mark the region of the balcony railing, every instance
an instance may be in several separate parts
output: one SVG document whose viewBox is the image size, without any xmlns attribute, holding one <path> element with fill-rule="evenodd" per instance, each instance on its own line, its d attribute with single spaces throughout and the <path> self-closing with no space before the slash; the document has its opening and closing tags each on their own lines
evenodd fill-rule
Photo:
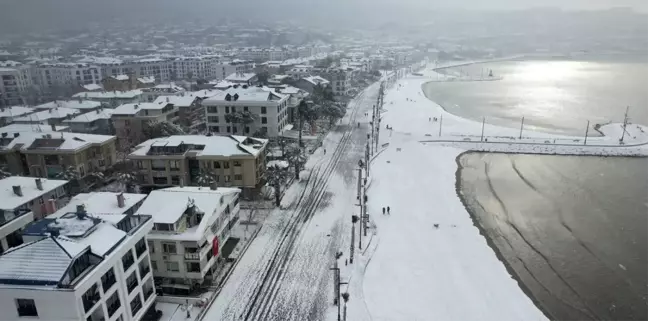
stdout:
<svg viewBox="0 0 648 321">
<path fill-rule="evenodd" d="M 200 253 L 185 253 L 184 256 L 185 259 L 188 260 L 200 260 Z"/>
<path fill-rule="evenodd" d="M 121 307 L 121 303 L 120 301 L 116 301 L 107 307 L 109 317 L 112 317 L 115 312 Z"/>
<path fill-rule="evenodd" d="M 84 296 L 82 299 L 85 311 L 86 312 L 87 312 L 98 302 L 100 297 L 99 294 L 100 293 L 94 293 L 93 295 L 89 296 Z"/>
<path fill-rule="evenodd" d="M 146 251 L 146 245 L 137 245 L 135 249 L 138 258 L 142 256 Z"/>
<path fill-rule="evenodd" d="M 140 300 L 137 300 L 134 305 L 131 305 L 132 315 L 135 316 L 141 308 L 142 306 L 142 304 Z"/>
</svg>

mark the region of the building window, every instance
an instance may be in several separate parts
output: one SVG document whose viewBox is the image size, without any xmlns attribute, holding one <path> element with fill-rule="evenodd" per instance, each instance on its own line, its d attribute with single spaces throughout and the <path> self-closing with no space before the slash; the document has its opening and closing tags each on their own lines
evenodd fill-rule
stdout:
<svg viewBox="0 0 648 321">
<path fill-rule="evenodd" d="M 224 177 L 224 181 L 226 182 L 230 182 L 230 176 L 229 175 L 225 175 Z"/>
<path fill-rule="evenodd" d="M 106 300 L 106 304 L 108 312 L 109 317 L 112 317 L 115 312 L 121 307 L 121 304 L 118 293 L 120 291 L 116 291 Z"/>
<path fill-rule="evenodd" d="M 233 114 L 234 112 L 235 114 L 236 110 L 235 106 L 232 106 L 231 108 Z"/>
<path fill-rule="evenodd" d="M 235 161 L 237 160 L 233 161 L 233 166 L 238 167 L 242 166 L 241 165 L 241 162 L 239 161 Z"/>
<path fill-rule="evenodd" d="M 234 180 L 237 181 L 241 181 L 243 179 L 242 176 L 243 175 L 237 174 L 235 175 L 234 176 Z"/>
<path fill-rule="evenodd" d="M 179 170 L 180 168 L 180 161 L 178 160 L 172 160 L 174 161 L 169 161 L 169 163 L 171 170 Z"/>
<path fill-rule="evenodd" d="M 226 129 L 227 133 L 230 133 L 231 131 L 231 127 L 229 126 L 228 125 Z"/>
<path fill-rule="evenodd" d="M 213 162 L 213 167 L 216 169 L 220 169 L 221 167 L 220 162 L 216 161 Z"/>
<path fill-rule="evenodd" d="M 180 176 L 174 175 L 175 176 L 171 176 L 171 184 L 174 185 L 180 185 Z"/>
<path fill-rule="evenodd" d="M 178 272 L 179 270 L 179 266 L 178 262 L 165 261 L 166 269 L 168 271 L 174 272 Z"/>
<path fill-rule="evenodd" d="M 129 295 L 137 286 L 137 276 L 135 271 L 133 271 L 128 277 L 126 281 L 128 291 Z"/>
<path fill-rule="evenodd" d="M 134 261 L 134 259 L 131 251 L 130 250 L 122 257 L 123 269 L 125 271 L 131 266 L 133 265 Z"/>
<path fill-rule="evenodd" d="M 132 315 L 135 316 L 139 311 L 142 307 L 142 303 L 139 294 L 134 297 L 130 304 Z"/>
<path fill-rule="evenodd" d="M 223 168 L 225 169 L 229 169 L 230 167 L 230 166 L 229 162 L 225 161 L 223 163 Z"/>
<path fill-rule="evenodd" d="M 210 106 L 208 107 L 207 108 L 207 112 L 210 113 L 218 113 L 218 107 L 214 106 Z"/>
<path fill-rule="evenodd" d="M 146 242 L 148 243 L 149 252 L 151 253 L 155 253 L 155 250 L 154 243 L 150 241 Z"/>
<path fill-rule="evenodd" d="M 169 254 L 176 254 L 177 252 L 176 244 L 174 243 L 162 243 L 163 252 Z"/>
<path fill-rule="evenodd" d="M 15 302 L 19 317 L 38 317 L 38 315 L 34 300 L 32 299 L 16 299 Z"/>
<path fill-rule="evenodd" d="M 249 108 L 246 106 L 243 107 L 245 112 L 249 111 Z"/>
<path fill-rule="evenodd" d="M 267 124 L 267 117 L 262 117 L 261 120 L 262 125 L 263 124 Z"/>
<path fill-rule="evenodd" d="M 152 170 L 159 171 L 165 171 L 166 169 L 166 161 L 164 160 L 159 160 L 155 159 L 157 160 L 152 160 L 151 164 Z"/>
<path fill-rule="evenodd" d="M 245 129 L 245 133 L 248 134 L 250 133 L 250 127 L 247 127 L 246 125 Z"/>
<path fill-rule="evenodd" d="M 219 116 L 208 116 L 208 122 L 211 123 L 219 123 Z"/>
<path fill-rule="evenodd" d="M 187 272 L 191 272 L 200 273 L 201 271 L 200 263 L 196 262 L 187 262 L 186 264 L 185 262 Z"/>
<path fill-rule="evenodd" d="M 116 283 L 116 280 L 113 268 L 110 268 L 101 278 L 102 285 L 104 293 L 108 291 L 111 287 L 112 285 Z"/>
<path fill-rule="evenodd" d="M 151 260 L 151 265 L 154 271 L 158 270 L 157 269 L 157 262 L 153 260 Z"/>
<path fill-rule="evenodd" d="M 213 132 L 219 133 L 220 131 L 218 126 L 214 126 L 213 129 L 214 129 Z"/>
<path fill-rule="evenodd" d="M 225 113 L 229 113 L 229 108 L 227 105 L 225 108 Z"/>
<path fill-rule="evenodd" d="M 262 114 L 266 114 L 267 112 L 267 108 L 265 107 L 261 107 L 261 112 Z"/>
</svg>

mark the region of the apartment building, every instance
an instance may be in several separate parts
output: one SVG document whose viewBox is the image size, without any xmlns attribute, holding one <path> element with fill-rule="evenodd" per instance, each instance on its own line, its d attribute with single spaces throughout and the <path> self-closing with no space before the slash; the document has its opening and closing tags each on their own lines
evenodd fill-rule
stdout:
<svg viewBox="0 0 648 321">
<path fill-rule="evenodd" d="M 39 219 L 54 212 L 61 203 L 61 198 L 66 197 L 65 186 L 68 182 L 64 180 L 53 180 L 15 176 L 11 176 L 0 180 L 0 191 L 2 191 L 2 196 L 0 196 L 0 254 L 8 250 L 9 248 L 17 246 L 23 243 L 22 234 L 23 227 L 30 223 L 35 219 Z"/>
<path fill-rule="evenodd" d="M 295 84 L 295 86 L 309 93 L 309 94 L 313 94 L 314 91 L 317 86 L 325 87 L 329 87 L 331 83 L 327 80 L 319 76 L 309 76 L 299 79 Z"/>
<path fill-rule="evenodd" d="M 48 63 L 40 64 L 34 68 L 34 78 L 37 85 L 43 90 L 59 86 L 60 87 L 70 87 L 89 84 L 97 84 L 101 83 L 102 76 L 100 68 L 98 66 L 87 63 Z"/>
<path fill-rule="evenodd" d="M 152 103 L 161 104 L 171 104 L 178 109 L 178 118 L 176 122 L 180 126 L 196 131 L 205 129 L 205 114 L 204 109 L 202 106 L 202 98 L 193 93 L 189 92 L 190 93 L 183 93 L 179 96 L 160 96 Z"/>
<path fill-rule="evenodd" d="M 254 68 L 254 62 L 250 60 L 233 59 L 235 60 L 225 62 L 221 62 L 220 64 L 215 65 L 214 77 L 218 79 L 225 79 L 229 75 L 236 73 L 249 73 L 253 72 Z"/>
<path fill-rule="evenodd" d="M 158 103 L 133 103 L 121 105 L 113 110 L 112 118 L 114 129 L 119 142 L 120 147 L 134 146 L 145 140 L 144 132 L 143 132 L 146 122 L 153 121 L 167 121 L 172 123 L 176 123 L 178 119 L 178 108 L 172 104 L 164 102 Z"/>
<path fill-rule="evenodd" d="M 154 311 L 156 296 L 146 238 L 154 225 L 150 216 L 140 215 L 98 214 L 86 212 L 82 205 L 76 211 L 54 218 L 45 218 L 29 225 L 22 231 L 26 244 L 9 250 L 0 256 L 0 309 L 3 313 L 3 320 L 22 320 L 29 319 L 71 321 L 85 320 L 90 321 L 112 321 L 143 320 L 150 310 Z"/>
<path fill-rule="evenodd" d="M 329 81 L 334 95 L 339 96 L 346 96 L 351 88 L 350 83 L 352 76 L 348 71 L 343 68 L 330 68 L 320 72 L 319 76 Z"/>
<path fill-rule="evenodd" d="M 114 135 L 114 129 L 111 118 L 114 111 L 113 109 L 97 109 L 97 110 L 74 116 L 61 122 L 63 125 L 67 126 L 71 132 L 82 133 L 106 135 Z"/>
<path fill-rule="evenodd" d="M 96 110 L 101 108 L 101 103 L 97 101 L 88 100 L 84 100 L 79 97 L 77 99 L 71 100 L 55 100 L 32 107 L 36 110 L 48 110 L 57 108 L 78 109 L 80 113 L 83 113 Z"/>
<path fill-rule="evenodd" d="M 41 133 L 37 132 L 16 132 L 12 133 L 2 133 L 0 140 L 0 162 L 6 166 L 8 171 L 15 175 L 22 175 L 47 178 L 55 178 L 63 171 L 72 168 L 78 173 L 79 178 L 83 179 L 92 172 L 103 171 L 112 166 L 116 161 L 116 138 L 112 136 L 64 132 Z"/>
<path fill-rule="evenodd" d="M 201 285 L 219 269 L 224 256 L 221 251 L 227 242 L 232 228 L 239 220 L 239 189 L 218 187 L 173 187 L 152 191 L 148 196 L 138 213 L 152 216 L 154 224 L 153 229 L 147 237 L 155 283 L 163 292 L 171 294 L 187 294 Z"/>
<path fill-rule="evenodd" d="M 255 85 L 258 79 L 257 75 L 254 73 L 234 73 L 229 75 L 224 79 L 224 80 L 231 83 L 243 85 Z"/>
<path fill-rule="evenodd" d="M 138 170 L 138 179 L 141 185 L 156 188 L 183 185 L 200 185 L 202 177 L 208 176 L 221 187 L 240 187 L 244 194 L 252 193 L 265 184 L 265 153 L 268 140 L 241 136 L 177 135 L 163 138 L 149 140 L 137 146 L 135 151 L 128 156 L 130 160 L 134 161 Z"/>
<path fill-rule="evenodd" d="M 30 107 L 22 106 L 12 106 L 10 107 L 0 107 L 0 127 L 13 123 L 14 119 L 18 117 L 32 113 L 36 111 L 36 110 Z"/>
<path fill-rule="evenodd" d="M 235 85 L 209 98 L 205 99 L 202 103 L 205 108 L 207 120 L 207 127 L 208 131 L 215 134 L 226 135 L 234 134 L 245 135 L 249 135 L 259 132 L 270 137 L 275 137 L 280 135 L 283 131 L 288 123 L 287 118 L 287 106 L 288 96 L 263 88 L 243 85 L 239 86 Z M 229 123 L 226 115 L 237 112 L 249 112 L 254 115 L 254 119 L 247 123 Z"/>
<path fill-rule="evenodd" d="M 207 79 L 218 78 L 218 68 L 222 63 L 222 57 L 218 55 L 201 55 L 203 56 L 179 57 L 173 58 L 173 70 L 174 80 L 181 79 Z"/>
<path fill-rule="evenodd" d="M 170 83 L 166 84 L 162 84 L 156 85 L 152 87 L 142 89 L 143 93 L 141 101 L 144 102 L 152 102 L 156 99 L 161 96 L 180 96 L 187 91 L 183 88 L 178 86 L 174 83 Z"/>
<path fill-rule="evenodd" d="M 135 90 L 121 91 L 81 92 L 73 95 L 74 98 L 79 99 L 86 99 L 97 101 L 108 107 L 113 108 L 123 104 L 127 104 L 140 102 L 142 98 L 143 92 L 141 89 L 133 89 Z"/>
<path fill-rule="evenodd" d="M 127 75 L 125 74 L 108 76 L 101 81 L 102 86 L 104 90 L 109 91 L 128 91 L 138 89 L 147 88 L 151 87 L 155 85 L 155 78 L 151 76 L 137 77 L 132 73 Z"/>
<path fill-rule="evenodd" d="M 14 105 L 26 104 L 26 97 L 29 91 L 33 89 L 33 84 L 31 76 L 30 66 L 21 64 L 16 64 L 12 63 L 11 65 L 5 64 L 4 65 L 0 64 L 0 106 L 6 107 Z"/>
</svg>

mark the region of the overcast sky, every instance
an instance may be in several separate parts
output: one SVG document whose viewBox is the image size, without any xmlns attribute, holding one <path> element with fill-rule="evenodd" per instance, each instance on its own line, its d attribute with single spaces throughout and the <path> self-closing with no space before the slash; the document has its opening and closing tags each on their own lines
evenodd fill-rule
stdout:
<svg viewBox="0 0 648 321">
<path fill-rule="evenodd" d="M 387 16 L 393 11 L 410 12 L 450 9 L 485 10 L 516 10 L 540 7 L 554 7 L 572 10 L 597 10 L 615 7 L 628 7 L 640 12 L 648 12 L 648 0 L 466 0 L 0 0 L 0 28 L 13 32 L 27 29 L 36 30 L 46 28 L 81 28 L 89 22 L 103 21 L 120 17 L 134 21 L 139 19 L 164 21 L 168 19 L 170 24 L 178 20 L 207 19 L 211 16 L 237 19 L 278 18 L 284 19 L 301 17 L 305 20 L 315 17 L 322 21 L 342 13 L 359 20 L 371 18 L 371 13 L 376 13 L 374 21 Z M 365 12 L 370 13 L 366 15 L 357 14 Z"/>
</svg>

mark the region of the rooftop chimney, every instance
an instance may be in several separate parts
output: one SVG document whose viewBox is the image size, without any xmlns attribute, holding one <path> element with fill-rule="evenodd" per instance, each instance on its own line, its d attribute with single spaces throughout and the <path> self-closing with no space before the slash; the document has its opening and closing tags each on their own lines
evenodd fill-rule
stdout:
<svg viewBox="0 0 648 321">
<path fill-rule="evenodd" d="M 54 199 L 48 199 L 46 203 L 46 213 L 47 215 L 52 214 L 57 210 L 56 204 L 56 200 Z"/>
<path fill-rule="evenodd" d="M 123 193 L 119 193 L 117 196 L 117 199 L 118 207 L 121 208 L 125 207 L 125 199 Z"/>
<path fill-rule="evenodd" d="M 40 178 L 36 178 L 35 181 L 37 188 L 37 189 L 42 191 L 43 189 L 42 180 Z"/>
<path fill-rule="evenodd" d="M 16 138 L 20 136 L 20 133 L 15 133 L 13 134 L 14 138 Z"/>
<path fill-rule="evenodd" d="M 13 191 L 15 195 L 19 196 L 23 196 L 22 189 L 20 185 L 16 185 L 12 186 Z"/>
<path fill-rule="evenodd" d="M 53 122 L 51 125 L 51 127 L 52 131 L 56 131 L 56 126 Z"/>
<path fill-rule="evenodd" d="M 166 97 L 166 102 L 169 103 L 170 101 L 169 97 Z"/>
<path fill-rule="evenodd" d="M 76 214 L 77 218 L 81 220 L 85 219 L 86 215 L 85 206 L 82 204 L 80 204 L 76 206 Z"/>
<path fill-rule="evenodd" d="M 210 189 L 215 191 L 216 189 L 217 191 L 217 183 L 215 182 L 211 182 L 210 187 Z"/>
</svg>

